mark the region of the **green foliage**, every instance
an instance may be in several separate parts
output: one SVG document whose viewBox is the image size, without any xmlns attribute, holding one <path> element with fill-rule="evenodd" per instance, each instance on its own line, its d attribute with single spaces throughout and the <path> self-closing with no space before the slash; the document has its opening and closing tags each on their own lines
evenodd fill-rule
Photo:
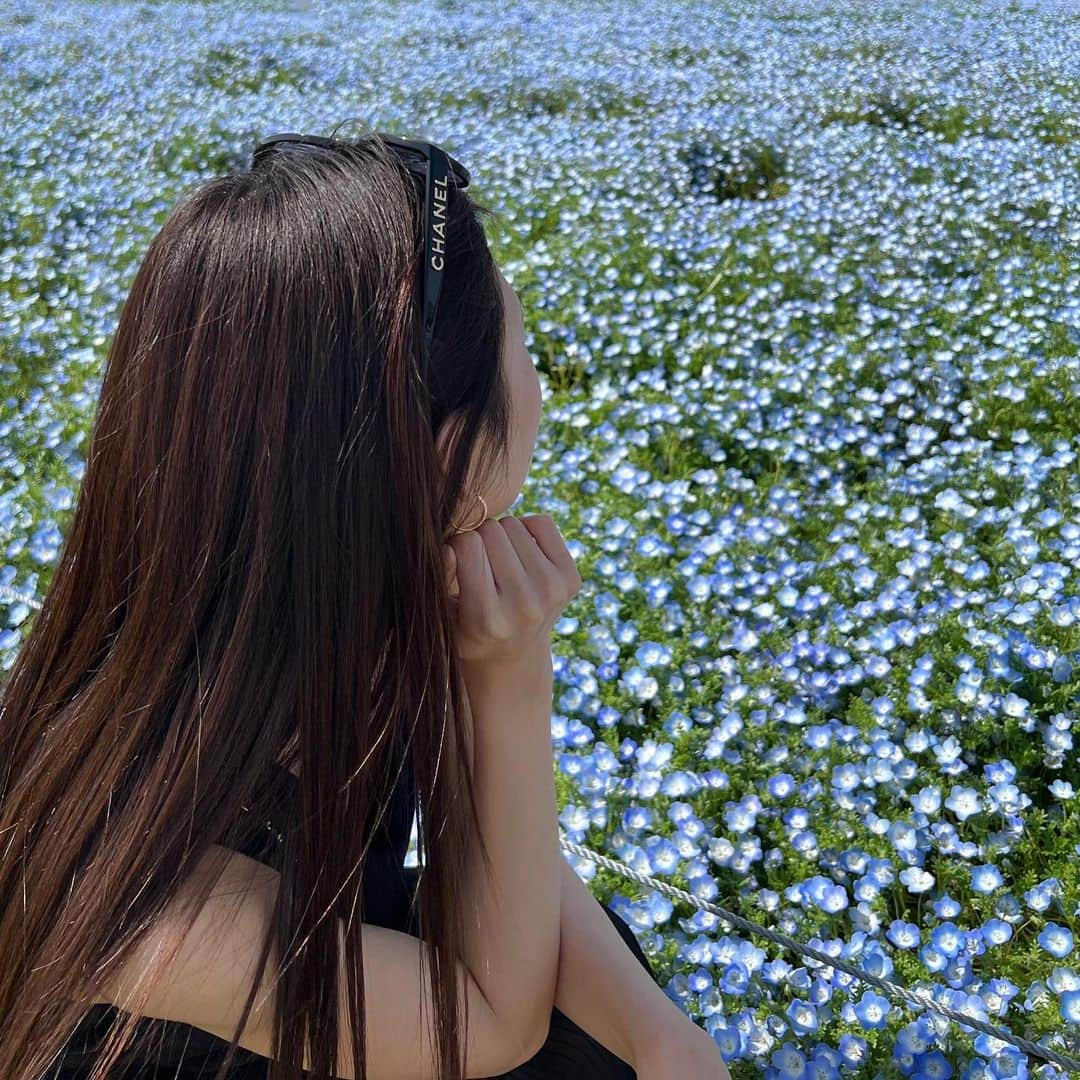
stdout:
<svg viewBox="0 0 1080 1080">
<path fill-rule="evenodd" d="M 258 92 L 275 86 L 290 85 L 302 88 L 311 77 L 313 73 L 306 64 L 283 61 L 273 54 L 248 52 L 238 46 L 230 47 L 217 45 L 206 50 L 195 64 L 193 70 L 194 81 L 222 93 Z"/>
<path fill-rule="evenodd" d="M 735 199 L 775 199 L 785 194 L 790 188 L 784 176 L 787 166 L 787 154 L 780 148 L 765 142 L 757 142 L 734 148 L 708 140 L 693 139 L 679 153 L 679 158 L 690 172 L 692 186 L 702 195 L 711 197 L 720 202 Z"/>
</svg>

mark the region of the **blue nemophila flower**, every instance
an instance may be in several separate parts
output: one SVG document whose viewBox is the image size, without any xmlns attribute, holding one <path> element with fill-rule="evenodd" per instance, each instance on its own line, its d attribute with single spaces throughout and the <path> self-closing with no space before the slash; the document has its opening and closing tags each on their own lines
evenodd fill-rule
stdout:
<svg viewBox="0 0 1080 1080">
<path fill-rule="evenodd" d="M 1056 878 L 1049 878 L 1040 882 L 1024 893 L 1024 899 L 1029 908 L 1037 912 L 1042 912 L 1047 910 L 1057 897 L 1061 896 L 1061 881 Z"/>
<path fill-rule="evenodd" d="M 810 1034 L 818 1029 L 819 1023 L 816 1008 L 808 1002 L 795 998 L 789 1005 L 785 1013 L 793 1034 L 802 1035 Z"/>
<path fill-rule="evenodd" d="M 1025 716 L 1028 710 L 1030 703 L 1025 699 L 1014 693 L 1010 692 L 1004 696 L 1001 707 L 1003 712 L 1006 716 L 1015 718 Z"/>
<path fill-rule="evenodd" d="M 1031 805 L 1031 798 L 1020 791 L 1019 787 L 1014 782 L 1002 781 L 991 785 L 987 793 L 987 800 L 990 810 L 1014 816 Z"/>
<path fill-rule="evenodd" d="M 939 1050 L 931 1050 L 918 1056 L 918 1067 L 916 1072 L 912 1075 L 920 1080 L 947 1080 L 954 1075 L 954 1069 L 943 1053 Z"/>
<path fill-rule="evenodd" d="M 917 1021 L 904 1025 L 897 1033 L 893 1047 L 892 1060 L 906 1071 L 913 1070 L 920 1055 L 926 1052 L 934 1041 L 932 1033 L 928 1032 Z"/>
<path fill-rule="evenodd" d="M 782 984 L 793 969 L 791 964 L 780 958 L 775 958 L 762 965 L 761 974 L 764 980 L 773 984 Z"/>
<path fill-rule="evenodd" d="M 1072 932 L 1067 928 L 1051 921 L 1040 933 L 1037 939 L 1041 947 L 1057 959 L 1060 959 L 1072 952 L 1074 941 Z"/>
<path fill-rule="evenodd" d="M 1008 979 L 989 979 L 984 985 L 980 992 L 986 1005 L 988 1012 L 999 1017 L 1005 1016 L 1010 1002 L 1019 994 L 1019 988 Z"/>
<path fill-rule="evenodd" d="M 652 824 L 653 818 L 652 808 L 640 806 L 631 806 L 623 813 L 622 826 L 628 832 L 638 831 Z"/>
<path fill-rule="evenodd" d="M 1011 924 L 999 918 L 991 918 L 984 923 L 981 930 L 984 939 L 988 945 L 1000 945 L 1009 941 L 1013 935 L 1013 930 Z"/>
<path fill-rule="evenodd" d="M 893 919 L 886 934 L 887 938 L 898 948 L 907 949 L 917 948 L 920 943 L 921 937 L 919 928 L 916 924 L 897 919 Z"/>
<path fill-rule="evenodd" d="M 1071 968 L 1059 967 L 1055 966 L 1051 974 L 1046 981 L 1046 987 L 1054 993 L 1059 995 L 1069 990 L 1080 990 L 1080 973 Z"/>
<path fill-rule="evenodd" d="M 941 919 L 949 919 L 957 917 L 962 912 L 962 906 L 946 892 L 933 901 L 932 908 L 936 916 Z"/>
<path fill-rule="evenodd" d="M 936 951 L 949 958 L 955 957 L 963 947 L 963 933 L 953 922 L 943 922 L 931 931 L 930 940 L 932 946 Z"/>
<path fill-rule="evenodd" d="M 990 864 L 971 867 L 971 886 L 973 891 L 982 895 L 986 895 L 1003 886 L 1005 880 L 997 867 Z"/>
<path fill-rule="evenodd" d="M 893 822 L 889 827 L 888 835 L 896 850 L 907 863 L 916 863 L 920 861 L 918 853 L 920 848 L 920 832 L 912 823 L 902 820 Z"/>
<path fill-rule="evenodd" d="M 833 987 L 830 981 L 818 976 L 813 979 L 811 984 L 808 996 L 810 1002 L 818 1007 L 830 1001 L 833 995 Z"/>
<path fill-rule="evenodd" d="M 660 877 L 673 873 L 678 868 L 680 861 L 680 855 L 676 846 L 663 837 L 651 836 L 645 841 L 644 848 L 648 854 L 652 875 Z"/>
<path fill-rule="evenodd" d="M 662 925 L 669 920 L 674 909 L 672 900 L 658 892 L 650 891 L 644 902 L 644 908 L 651 921 L 652 926 Z"/>
<path fill-rule="evenodd" d="M 746 992 L 750 981 L 750 973 L 746 966 L 740 961 L 736 960 L 727 964 L 723 969 L 720 982 L 720 989 L 726 994 L 736 995 L 740 996 Z"/>
<path fill-rule="evenodd" d="M 978 701 L 983 679 L 982 673 L 977 671 L 963 672 L 957 680 L 953 688 L 955 698 L 960 704 L 969 705 Z"/>
<path fill-rule="evenodd" d="M 786 1042 L 771 1055 L 770 1062 L 775 1076 L 780 1080 L 805 1080 L 807 1059 L 805 1055 L 793 1044 Z"/>
<path fill-rule="evenodd" d="M 820 1043 L 814 1047 L 812 1055 L 807 1063 L 806 1072 L 807 1080 L 838 1080 L 841 1074 L 840 1069 L 841 1059 L 839 1053 L 831 1047 Z"/>
<path fill-rule="evenodd" d="M 560 812 L 559 819 L 567 833 L 568 839 L 580 843 L 584 837 L 585 832 L 591 824 L 591 818 L 587 807 L 569 804 Z"/>
<path fill-rule="evenodd" d="M 746 1037 L 737 1025 L 729 1021 L 720 1014 L 715 1014 L 706 1019 L 705 1028 L 711 1035 L 719 1048 L 725 1062 L 730 1062 L 742 1058 L 746 1052 L 747 1041 Z"/>
<path fill-rule="evenodd" d="M 743 833 L 752 829 L 756 821 L 757 811 L 743 800 L 738 803 L 727 802 L 724 813 L 724 819 L 729 829 L 736 833 Z"/>
<path fill-rule="evenodd" d="M 938 767 L 944 775 L 953 776 L 967 771 L 967 766 L 962 759 L 962 744 L 953 736 L 949 736 L 933 745 L 933 751 Z"/>
<path fill-rule="evenodd" d="M 918 812 L 928 815 L 933 815 L 939 810 L 942 802 L 940 789 L 934 786 L 927 786 L 909 796 L 912 807 Z"/>
<path fill-rule="evenodd" d="M 846 1033 L 840 1037 L 837 1048 L 841 1058 L 841 1064 L 848 1069 L 857 1069 L 867 1060 L 868 1048 L 867 1040 L 858 1035 Z"/>
<path fill-rule="evenodd" d="M 934 875 L 918 867 L 910 867 L 897 875 L 910 893 L 916 894 L 928 892 L 935 883 Z"/>
<path fill-rule="evenodd" d="M 877 942 L 871 941 L 865 948 L 860 958 L 860 964 L 863 970 L 872 975 L 882 978 L 890 977 L 894 969 L 894 965 L 890 957 Z"/>
<path fill-rule="evenodd" d="M 862 776 L 860 771 L 857 767 L 845 764 L 834 768 L 832 772 L 832 785 L 839 792 L 849 792 L 855 789 L 862 781 Z"/>
<path fill-rule="evenodd" d="M 859 931 L 872 935 L 878 934 L 881 923 L 881 918 L 866 901 L 859 901 L 854 908 L 849 909 L 852 925 Z"/>
<path fill-rule="evenodd" d="M 970 817 L 981 812 L 982 808 L 981 798 L 975 789 L 959 785 L 954 785 L 949 796 L 945 801 L 945 806 L 952 811 L 960 821 L 965 821 Z"/>
<path fill-rule="evenodd" d="M 781 800 L 791 795 L 795 789 L 795 782 L 793 777 L 788 773 L 779 773 L 769 778 L 767 785 L 767 789 L 769 793 L 774 799 Z"/>
<path fill-rule="evenodd" d="M 885 1027 L 891 1007 L 889 1000 L 868 989 L 854 1005 L 853 1010 L 861 1026 L 866 1029 L 877 1029 Z"/>
<path fill-rule="evenodd" d="M 937 974 L 947 971 L 950 958 L 928 941 L 918 949 L 918 955 L 925 969 L 932 974 Z"/>
</svg>

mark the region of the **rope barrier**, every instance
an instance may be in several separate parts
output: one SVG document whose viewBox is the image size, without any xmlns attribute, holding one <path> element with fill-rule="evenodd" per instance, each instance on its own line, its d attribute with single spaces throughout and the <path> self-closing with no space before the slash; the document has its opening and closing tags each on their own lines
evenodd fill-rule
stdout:
<svg viewBox="0 0 1080 1080">
<path fill-rule="evenodd" d="M 679 888 L 642 873 L 560 835 L 560 843 L 563 848 L 638 883 L 712 913 L 726 923 L 747 933 L 756 934 L 798 954 L 812 959 L 825 966 L 841 970 L 858 980 L 876 987 L 889 996 L 932 1011 L 956 1022 L 978 1030 L 1022 1050 L 1028 1055 L 1056 1065 L 1076 1075 L 1080 1075 L 1080 1061 L 939 1003 L 922 991 L 914 990 L 867 972 L 853 964 L 807 945 L 779 932 L 757 924 L 708 901 L 702 900 Z M 0 601 L 9 604 L 20 602 L 34 608 L 41 608 L 38 598 L 24 595 L 5 585 L 0 585 Z"/>
<path fill-rule="evenodd" d="M 828 967 L 839 969 L 884 991 L 888 995 L 931 1010 L 957 1022 L 976 1029 L 1019 1048 L 1029 1055 L 1057 1065 L 1069 1072 L 1080 1075 L 1080 1061 L 1062 1054 L 934 1001 L 929 995 L 864 971 L 855 965 L 798 941 L 788 936 L 755 923 L 708 901 L 702 900 L 683 890 L 644 874 L 560 835 L 560 843 L 566 850 L 597 863 L 623 876 L 716 915 L 723 921 L 748 933 L 757 934 L 779 945 L 815 960 Z"/>
</svg>

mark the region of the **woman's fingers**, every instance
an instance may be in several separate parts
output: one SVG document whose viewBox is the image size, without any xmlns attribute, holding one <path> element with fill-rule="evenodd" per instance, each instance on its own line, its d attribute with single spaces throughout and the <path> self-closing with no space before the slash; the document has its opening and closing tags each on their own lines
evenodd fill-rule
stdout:
<svg viewBox="0 0 1080 1080">
<path fill-rule="evenodd" d="M 498 597 L 491 567 L 487 555 L 485 542 L 478 534 L 479 530 L 457 533 L 449 542 L 455 551 L 456 571 L 459 588 L 459 597 L 467 595 L 470 603 L 481 610 L 493 607 Z"/>
<path fill-rule="evenodd" d="M 512 593 L 518 590 L 525 579 L 524 567 L 507 533 L 506 518 L 485 520 L 476 531 L 480 536 L 484 544 L 491 569 L 496 590 L 500 595 L 508 591 Z"/>
<path fill-rule="evenodd" d="M 456 624 L 459 653 L 465 659 L 503 660 L 518 653 L 531 654 L 543 646 L 550 662 L 550 643 L 546 637 L 559 613 L 580 588 L 581 578 L 553 520 L 544 515 L 519 519 L 508 515 L 483 522 L 476 530 L 455 534 L 447 542 L 453 550 L 453 565 L 458 586 L 457 602 L 450 605 Z M 446 569 L 450 574 L 451 562 L 447 556 Z"/>
<path fill-rule="evenodd" d="M 543 612 L 552 618 L 564 607 L 569 595 L 560 571 L 548 558 L 523 521 L 515 518 L 507 517 L 500 520 L 521 564 L 526 583 L 522 594 L 531 597 Z"/>
<path fill-rule="evenodd" d="M 531 533 L 522 519 L 506 516 L 498 520 L 515 552 L 518 559 L 526 574 L 539 576 L 550 575 L 555 569 Z"/>
<path fill-rule="evenodd" d="M 548 515 L 528 515 L 520 519 L 544 554 L 548 561 L 554 565 L 568 582 L 577 582 L 575 589 L 580 587 L 581 581 L 576 565 L 554 520 Z"/>
</svg>

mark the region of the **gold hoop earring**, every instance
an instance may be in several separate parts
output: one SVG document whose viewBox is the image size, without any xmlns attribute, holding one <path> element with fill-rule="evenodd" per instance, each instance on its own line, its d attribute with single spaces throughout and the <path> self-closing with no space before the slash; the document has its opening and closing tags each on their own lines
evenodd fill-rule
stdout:
<svg viewBox="0 0 1080 1080">
<path fill-rule="evenodd" d="M 488 510 L 486 502 L 481 494 L 475 492 L 475 498 L 479 500 L 482 505 L 483 514 L 480 520 L 474 525 L 464 528 L 458 528 L 455 522 L 451 522 L 451 527 L 457 532 L 463 532 L 474 531 L 488 519 Z"/>
</svg>

